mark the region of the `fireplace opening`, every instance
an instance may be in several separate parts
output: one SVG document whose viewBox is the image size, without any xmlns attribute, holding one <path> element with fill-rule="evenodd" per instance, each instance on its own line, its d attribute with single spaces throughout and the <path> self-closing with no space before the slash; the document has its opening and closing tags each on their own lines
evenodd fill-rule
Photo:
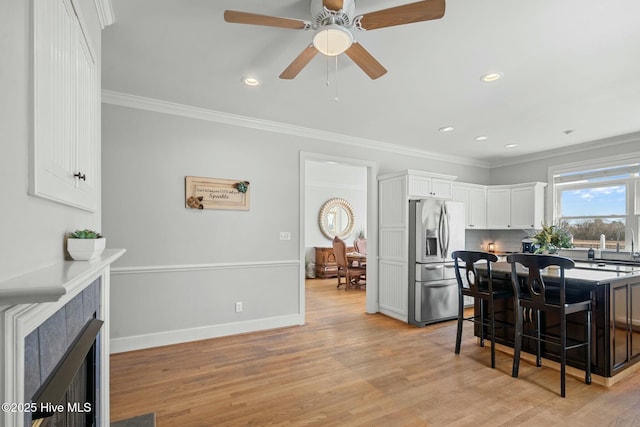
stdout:
<svg viewBox="0 0 640 427">
<path fill-rule="evenodd" d="M 96 425 L 96 408 L 97 398 L 96 394 L 97 364 L 96 338 L 104 322 L 95 318 L 89 320 L 55 369 L 35 394 L 33 398 L 32 426 L 39 427 L 88 427 Z"/>
</svg>

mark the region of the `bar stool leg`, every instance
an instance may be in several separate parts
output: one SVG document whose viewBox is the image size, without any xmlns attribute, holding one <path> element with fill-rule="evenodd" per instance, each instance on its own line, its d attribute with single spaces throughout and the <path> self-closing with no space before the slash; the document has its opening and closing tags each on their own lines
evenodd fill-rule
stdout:
<svg viewBox="0 0 640 427">
<path fill-rule="evenodd" d="M 542 366 L 541 355 L 541 319 L 540 310 L 536 310 L 536 335 L 537 339 L 536 352 L 536 364 L 537 368 Z"/>
<path fill-rule="evenodd" d="M 563 309 L 561 316 L 561 332 L 560 330 L 561 338 L 561 374 L 561 397 L 565 397 L 566 393 L 566 380 L 565 378 L 566 366 L 566 316 Z"/>
<path fill-rule="evenodd" d="M 479 302 L 480 306 L 480 346 L 484 348 L 485 325 L 484 304 L 484 300 L 482 299 L 481 298 Z"/>
<path fill-rule="evenodd" d="M 585 311 L 586 321 L 586 336 L 585 338 L 587 343 L 586 348 L 586 353 L 585 357 L 586 363 L 585 383 L 590 385 L 592 381 L 591 376 L 591 316 L 591 311 Z"/>
<path fill-rule="evenodd" d="M 464 298 L 461 292 L 459 294 L 458 309 L 458 313 L 457 332 L 456 337 L 455 354 L 460 354 L 461 342 L 463 324 L 464 310 Z"/>
<path fill-rule="evenodd" d="M 523 311 L 522 307 L 518 304 L 515 308 L 516 312 L 515 332 L 514 343 L 514 351 L 512 373 L 512 377 L 517 378 L 519 369 L 520 356 L 522 340 L 523 318 Z"/>
<path fill-rule="evenodd" d="M 495 369 L 495 312 L 494 301 L 491 297 L 488 302 L 490 315 L 490 323 L 491 345 L 491 367 Z"/>
</svg>

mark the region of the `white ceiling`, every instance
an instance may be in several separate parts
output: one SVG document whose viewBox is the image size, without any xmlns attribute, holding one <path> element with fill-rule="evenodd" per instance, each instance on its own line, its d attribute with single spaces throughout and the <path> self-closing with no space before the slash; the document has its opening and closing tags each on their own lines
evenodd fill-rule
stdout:
<svg viewBox="0 0 640 427">
<path fill-rule="evenodd" d="M 225 9 L 310 20 L 309 0 L 112 0 L 116 22 L 103 31 L 103 89 L 153 98 L 223 112 L 475 160 L 488 164 L 503 164 L 525 155 L 640 131 L 640 1 L 631 0 L 447 0 L 445 17 L 437 20 L 357 33 L 357 40 L 388 69 L 387 75 L 373 81 L 344 55 L 339 56 L 336 76 L 335 61 L 318 54 L 294 80 L 282 80 L 277 77 L 310 42 L 314 32 L 227 23 L 222 18 Z M 412 2 L 399 0 L 356 0 L 356 14 L 360 14 Z M 504 73 L 504 78 L 492 84 L 479 81 L 482 74 L 496 71 Z M 263 82 L 256 88 L 241 84 L 241 76 L 254 75 Z M 440 133 L 438 128 L 448 125 L 456 127 L 452 133 Z M 474 139 L 481 134 L 489 137 L 481 143 Z M 519 144 L 514 148 L 505 150 L 505 144 Z"/>
</svg>

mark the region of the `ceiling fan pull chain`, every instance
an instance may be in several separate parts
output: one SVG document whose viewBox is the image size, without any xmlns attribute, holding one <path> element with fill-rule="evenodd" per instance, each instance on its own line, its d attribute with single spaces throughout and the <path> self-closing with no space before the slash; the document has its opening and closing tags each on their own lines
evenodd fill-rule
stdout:
<svg viewBox="0 0 640 427">
<path fill-rule="evenodd" d="M 325 84 L 327 87 L 330 86 L 329 75 L 329 69 L 330 67 L 329 58 L 330 57 L 326 56 L 326 79 Z"/>
<path fill-rule="evenodd" d="M 335 59 L 335 95 L 334 100 L 335 102 L 339 102 L 338 89 L 338 57 L 336 54 Z"/>
<path fill-rule="evenodd" d="M 329 74 L 330 72 L 330 59 L 328 55 L 326 55 L 326 83 L 325 83 L 327 87 L 330 86 Z M 328 31 L 326 36 L 327 38 L 327 47 L 329 44 L 329 38 Z"/>
</svg>

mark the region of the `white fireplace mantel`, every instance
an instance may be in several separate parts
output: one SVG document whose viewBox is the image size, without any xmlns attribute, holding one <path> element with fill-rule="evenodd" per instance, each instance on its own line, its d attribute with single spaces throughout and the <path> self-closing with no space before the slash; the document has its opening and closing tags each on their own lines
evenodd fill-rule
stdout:
<svg viewBox="0 0 640 427">
<path fill-rule="evenodd" d="M 0 283 L 0 373 L 0 402 L 17 403 L 24 403 L 24 379 L 25 337 L 29 334 L 97 279 L 101 279 L 101 302 L 97 318 L 104 321 L 100 338 L 101 365 L 99 374 L 101 378 L 100 408 L 103 410 L 98 415 L 99 425 L 109 425 L 109 339 L 110 335 L 109 326 L 110 265 L 125 253 L 125 249 L 106 249 L 100 257 L 90 261 L 64 261 Z M 0 411 L 0 427 L 24 427 L 24 413 Z"/>
</svg>

